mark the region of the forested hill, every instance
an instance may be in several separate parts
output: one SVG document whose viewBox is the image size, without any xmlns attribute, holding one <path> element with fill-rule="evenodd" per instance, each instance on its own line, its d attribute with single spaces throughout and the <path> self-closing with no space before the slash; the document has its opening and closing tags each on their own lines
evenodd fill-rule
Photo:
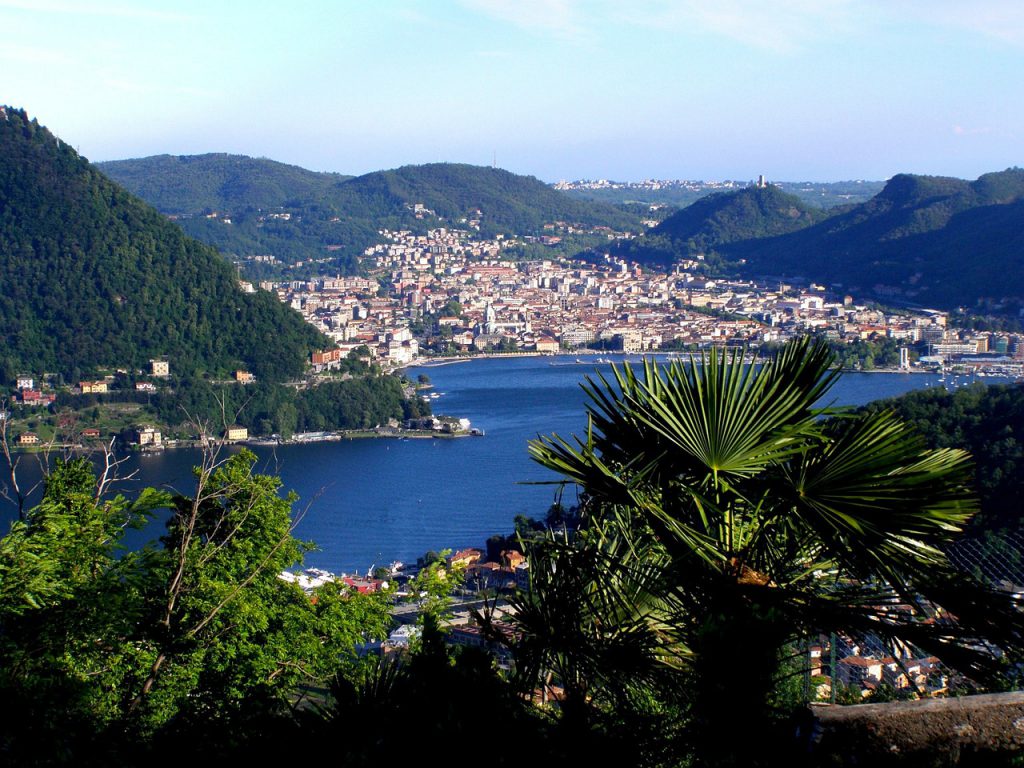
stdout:
<svg viewBox="0 0 1024 768">
<path fill-rule="evenodd" d="M 800 274 L 822 282 L 840 283 L 849 291 L 866 294 L 872 291 L 935 307 L 973 306 L 981 299 L 1024 299 L 1024 169 L 1017 168 L 987 174 L 972 182 L 952 178 L 900 175 L 893 177 L 882 191 L 868 202 L 850 208 L 813 227 L 776 239 L 740 244 L 731 255 L 747 258 L 746 273 Z"/>
<path fill-rule="evenodd" d="M 540 234 L 544 224 L 556 221 L 638 230 L 641 226 L 637 217 L 613 206 L 573 198 L 537 180 L 498 169 L 446 163 L 412 166 L 353 177 L 316 173 L 270 161 L 227 155 L 205 155 L 193 157 L 161 156 L 100 164 L 103 171 L 164 213 L 175 216 L 188 233 L 237 258 L 270 254 L 287 266 L 301 261 L 316 264 L 318 271 L 358 272 L 359 258 L 366 247 L 380 241 L 380 228 L 421 230 L 441 226 L 465 228 L 477 221 L 481 234 Z"/>
<path fill-rule="evenodd" d="M 407 206 L 420 203 L 440 217 L 457 223 L 461 218 L 479 220 L 482 233 L 534 234 L 539 232 L 545 223 L 564 221 L 593 226 L 603 225 L 618 229 L 638 228 L 635 217 L 611 205 L 575 199 L 530 176 L 517 175 L 501 169 L 450 163 L 436 163 L 424 165 L 414 165 L 359 176 L 339 186 L 338 190 L 352 215 L 399 215 Z"/>
<path fill-rule="evenodd" d="M 620 255 L 647 263 L 668 265 L 680 259 L 727 249 L 730 244 L 794 232 L 829 218 L 830 212 L 807 205 L 795 196 L 784 192 L 775 186 L 752 186 L 740 190 L 712 194 L 697 201 L 667 218 L 656 227 L 635 240 L 623 242 L 619 249 Z"/>
<path fill-rule="evenodd" d="M 243 208 L 271 210 L 299 202 L 310 203 L 327 198 L 336 184 L 352 177 L 333 173 L 320 173 L 267 159 L 221 153 L 189 156 L 160 155 L 145 158 L 104 162 L 95 164 L 105 174 L 164 213 L 183 214 L 216 211 L 231 211 Z"/>
<path fill-rule="evenodd" d="M 943 308 L 1006 304 L 1014 310 L 1024 304 L 1024 169 L 1014 168 L 984 175 L 972 182 L 959 179 L 901 174 L 892 178 L 879 194 L 866 202 L 820 212 L 771 187 L 712 195 L 671 216 L 650 232 L 623 246 L 623 255 L 663 267 L 695 253 L 715 252 L 730 270 L 744 277 L 782 277 L 823 283 L 850 293 Z"/>
<path fill-rule="evenodd" d="M 238 287 L 234 270 L 214 249 L 193 240 L 148 205 L 124 191 L 23 111 L 7 108 L 0 112 L 0 331 L 0 378 L 6 380 L 21 372 L 58 372 L 72 378 L 102 367 L 141 368 L 154 356 L 168 356 L 174 372 L 222 374 L 236 367 L 247 369 L 271 382 L 300 373 L 310 350 L 326 342 L 296 314 L 268 293 L 244 294 Z"/>
</svg>

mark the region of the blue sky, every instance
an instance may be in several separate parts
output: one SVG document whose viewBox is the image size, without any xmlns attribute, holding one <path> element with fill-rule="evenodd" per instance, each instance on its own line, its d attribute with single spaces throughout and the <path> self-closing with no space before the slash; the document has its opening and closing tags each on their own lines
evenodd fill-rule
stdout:
<svg viewBox="0 0 1024 768">
<path fill-rule="evenodd" d="M 413 163 L 447 161 L 497 165 L 549 181 L 584 178 L 631 180 L 654 178 L 815 180 L 882 179 L 903 172 L 973 177 L 1024 162 L 1024 2 L 1016 0 L 302 0 L 290 3 L 243 0 L 153 2 L 112 0 L 0 0 L 0 102 L 23 107 L 92 160 L 221 151 L 267 157 L 313 169 L 356 174 Z"/>
</svg>

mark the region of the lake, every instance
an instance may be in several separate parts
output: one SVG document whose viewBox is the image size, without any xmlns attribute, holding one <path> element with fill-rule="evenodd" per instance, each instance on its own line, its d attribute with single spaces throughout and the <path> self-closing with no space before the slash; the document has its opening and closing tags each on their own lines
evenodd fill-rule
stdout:
<svg viewBox="0 0 1024 768">
<path fill-rule="evenodd" d="M 426 372 L 439 396 L 431 402 L 436 413 L 468 418 L 487 435 L 455 439 L 362 439 L 254 449 L 263 471 L 281 476 L 285 487 L 299 493 L 297 536 L 317 543 L 319 550 L 308 555 L 306 564 L 335 571 L 360 571 L 396 560 L 413 561 L 428 550 L 482 545 L 490 534 L 511 531 L 516 514 L 542 517 L 554 499 L 555 486 L 539 484 L 556 478 L 529 460 L 526 441 L 541 434 L 579 435 L 586 429 L 581 378 L 604 366 L 593 363 L 574 364 L 572 358 L 518 357 L 487 359 L 409 370 L 411 378 Z M 192 484 L 191 467 L 199 461 L 197 451 L 174 448 L 161 453 L 129 457 L 124 471 L 138 470 L 138 477 L 122 486 L 126 494 L 152 484 L 189 493 Z M 836 405 L 855 405 L 938 384 L 938 377 L 928 374 L 846 373 L 829 395 Z M 30 454 L 23 458 L 28 474 L 38 474 Z M 159 535 L 161 526 L 156 523 L 145 532 L 148 539 Z"/>
</svg>

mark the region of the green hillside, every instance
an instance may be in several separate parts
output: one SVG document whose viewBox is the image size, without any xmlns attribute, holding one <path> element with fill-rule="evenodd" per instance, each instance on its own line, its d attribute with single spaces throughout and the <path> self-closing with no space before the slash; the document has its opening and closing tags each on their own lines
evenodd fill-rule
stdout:
<svg viewBox="0 0 1024 768">
<path fill-rule="evenodd" d="M 643 262 L 667 265 L 680 259 L 722 250 L 730 244 L 794 232 L 826 219 L 829 213 L 805 204 L 798 198 L 770 185 L 766 187 L 753 186 L 736 191 L 712 194 L 675 213 L 636 240 L 624 242 L 618 250 L 619 255 Z"/>
<path fill-rule="evenodd" d="M 798 199 L 772 187 L 711 195 L 674 214 L 644 236 L 620 245 L 619 255 L 662 267 L 699 253 L 714 253 L 713 265 L 747 278 L 768 277 L 819 282 L 858 295 L 949 309 L 957 306 L 1016 309 L 1024 305 L 1024 169 L 1014 168 L 984 175 L 975 181 L 904 174 L 893 177 L 878 195 L 863 203 L 823 211 L 803 205 Z"/>
<path fill-rule="evenodd" d="M 324 343 L 323 338 L 269 293 L 244 294 L 237 286 L 234 270 L 211 248 L 193 240 L 148 205 L 123 190 L 22 111 L 8 108 L 0 123 L 0 321 L 3 343 L 0 353 L 0 375 L 8 380 L 18 372 L 59 372 L 69 378 L 102 367 L 140 368 L 153 356 L 168 356 L 176 373 L 224 373 L 236 367 L 245 367 L 269 382 L 300 374 L 311 349 Z"/>
<path fill-rule="evenodd" d="M 797 275 L 841 285 L 847 290 L 864 294 L 873 293 L 939 307 L 972 306 L 984 299 L 1022 301 L 1024 295 L 1024 170 L 1017 168 L 985 175 L 973 182 L 950 178 L 898 175 L 874 199 L 840 212 L 820 224 L 788 235 L 767 240 L 742 242 L 727 250 L 730 256 L 747 259 L 742 271 L 747 274 Z"/>
<path fill-rule="evenodd" d="M 924 436 L 930 448 L 961 448 L 970 451 L 976 462 L 974 481 L 981 504 L 981 511 L 971 522 L 972 534 L 987 531 L 1024 531 L 1024 442 L 1019 438 L 1024 431 L 1024 387 L 1017 385 L 983 385 L 979 383 L 952 391 L 939 387 L 914 391 L 900 397 L 871 403 L 864 410 L 894 409 L 899 417 L 912 424 Z"/>
<path fill-rule="evenodd" d="M 351 177 L 339 174 L 315 172 L 267 159 L 221 153 L 190 156 L 161 155 L 145 158 L 96 163 L 101 171 L 163 212 L 170 214 L 183 214 L 251 208 L 270 210 L 297 203 L 310 203 L 325 198 L 336 184 Z"/>
<path fill-rule="evenodd" d="M 384 215 L 405 215 L 406 206 L 418 203 L 435 212 L 437 216 L 456 223 L 463 218 L 479 220 L 482 234 L 537 234 L 546 222 L 564 221 L 593 226 L 608 226 L 618 229 L 638 228 L 636 218 L 611 205 L 578 200 L 555 190 L 533 177 L 517 175 L 501 169 L 449 163 L 437 163 L 377 172 L 355 178 L 339 186 L 338 191 L 351 213 L 360 212 L 365 216 Z M 483 215 L 475 216 L 478 209 Z"/>
<path fill-rule="evenodd" d="M 376 172 L 353 178 L 312 172 L 266 160 L 227 155 L 206 155 L 194 157 L 161 156 L 101 164 L 103 172 L 165 213 L 174 216 L 186 232 L 237 258 L 270 254 L 286 266 L 302 262 L 315 271 L 359 272 L 359 257 L 368 246 L 380 241 L 380 228 L 422 230 L 439 226 L 463 227 L 478 220 L 481 234 L 538 234 L 546 223 L 556 221 L 639 230 L 639 218 L 613 206 L 574 199 L 535 179 L 487 167 L 440 163 Z M 268 268 L 261 264 L 246 267 L 255 276 Z M 430 212 L 417 214 L 412 208 L 419 203 Z"/>
</svg>

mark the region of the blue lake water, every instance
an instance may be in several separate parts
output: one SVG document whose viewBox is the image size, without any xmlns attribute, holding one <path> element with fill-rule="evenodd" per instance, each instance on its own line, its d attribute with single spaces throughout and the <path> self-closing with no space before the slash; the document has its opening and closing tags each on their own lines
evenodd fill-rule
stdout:
<svg viewBox="0 0 1024 768">
<path fill-rule="evenodd" d="M 255 449 L 263 471 L 281 476 L 285 488 L 299 493 L 297 536 L 317 543 L 319 550 L 307 556 L 307 564 L 336 571 L 365 571 L 371 564 L 386 564 L 392 560 L 413 561 L 428 550 L 482 545 L 490 534 L 510 531 L 516 514 L 542 517 L 554 499 L 554 486 L 531 484 L 556 479 L 529 459 L 526 441 L 541 434 L 580 435 L 586 427 L 580 380 L 600 365 L 530 357 L 477 360 L 409 371 L 412 377 L 426 372 L 440 397 L 431 401 L 435 412 L 468 418 L 487 433 L 485 437 L 456 439 L 368 439 Z M 846 373 L 829 395 L 836 405 L 856 405 L 937 384 L 937 376 L 925 374 L 880 374 Z M 125 493 L 148 485 L 169 487 L 187 493 L 192 486 L 191 467 L 199 459 L 196 451 L 181 449 L 129 459 L 124 470 L 138 469 L 138 478 L 123 486 Z M 158 524 L 145 533 L 151 538 L 160 534 Z"/>
</svg>

